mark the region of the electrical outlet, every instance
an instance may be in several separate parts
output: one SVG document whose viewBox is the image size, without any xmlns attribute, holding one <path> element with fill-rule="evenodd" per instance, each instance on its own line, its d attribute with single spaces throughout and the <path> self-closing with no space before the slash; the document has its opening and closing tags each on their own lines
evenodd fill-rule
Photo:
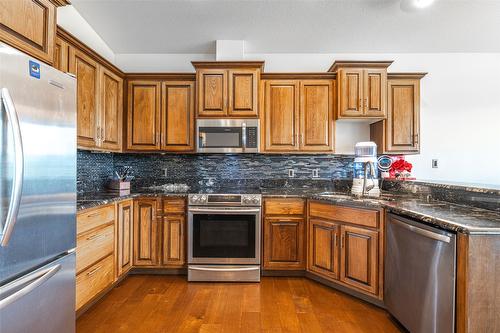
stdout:
<svg viewBox="0 0 500 333">
<path fill-rule="evenodd" d="M 438 168 L 438 159 L 432 159 L 432 168 Z"/>
<path fill-rule="evenodd" d="M 164 168 L 163 171 L 163 173 L 164 177 L 168 177 L 168 168 Z"/>
<path fill-rule="evenodd" d="M 319 169 L 313 169 L 312 172 L 312 177 L 315 178 L 319 178 Z"/>
<path fill-rule="evenodd" d="M 288 169 L 288 177 L 291 178 L 295 177 L 295 170 L 293 169 Z"/>
</svg>

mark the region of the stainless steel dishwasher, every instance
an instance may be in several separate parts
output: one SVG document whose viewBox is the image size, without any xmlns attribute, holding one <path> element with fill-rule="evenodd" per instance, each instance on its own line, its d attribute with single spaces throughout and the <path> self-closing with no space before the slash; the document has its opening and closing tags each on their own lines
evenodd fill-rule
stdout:
<svg viewBox="0 0 500 333">
<path fill-rule="evenodd" d="M 400 323 L 412 333 L 441 333 L 454 332 L 455 320 L 455 290 L 456 238 L 455 234 L 435 228 L 413 220 L 392 214 L 388 214 L 386 236 L 386 250 L 384 296 L 387 309 Z"/>
</svg>

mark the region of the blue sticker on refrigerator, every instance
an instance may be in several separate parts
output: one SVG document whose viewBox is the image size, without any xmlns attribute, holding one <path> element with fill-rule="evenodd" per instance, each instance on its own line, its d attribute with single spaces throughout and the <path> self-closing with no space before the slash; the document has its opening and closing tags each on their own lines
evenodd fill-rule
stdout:
<svg viewBox="0 0 500 333">
<path fill-rule="evenodd" d="M 40 79 L 40 64 L 31 60 L 29 62 L 29 68 L 30 76 L 35 78 Z"/>
</svg>

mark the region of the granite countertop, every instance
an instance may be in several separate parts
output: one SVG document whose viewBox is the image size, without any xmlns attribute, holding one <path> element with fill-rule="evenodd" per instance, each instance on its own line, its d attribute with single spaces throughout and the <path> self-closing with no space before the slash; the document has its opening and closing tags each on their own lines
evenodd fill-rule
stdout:
<svg viewBox="0 0 500 333">
<path fill-rule="evenodd" d="M 284 187 L 278 188 L 223 188 L 192 188 L 186 192 L 170 192 L 157 189 L 142 189 L 132 190 L 130 194 L 120 195 L 116 193 L 99 192 L 79 194 L 77 201 L 77 211 L 131 198 L 149 196 L 155 197 L 162 196 L 177 196 L 185 197 L 190 193 L 259 193 L 266 197 L 298 197 L 324 201 L 341 205 L 364 208 L 385 208 L 390 212 L 410 217 L 435 226 L 451 231 L 473 234 L 500 234 L 500 212 L 494 211 L 433 200 L 426 196 L 422 196 L 406 193 L 386 192 L 379 198 L 357 198 L 346 192 L 336 192 L 329 188 L 288 188 Z"/>
</svg>

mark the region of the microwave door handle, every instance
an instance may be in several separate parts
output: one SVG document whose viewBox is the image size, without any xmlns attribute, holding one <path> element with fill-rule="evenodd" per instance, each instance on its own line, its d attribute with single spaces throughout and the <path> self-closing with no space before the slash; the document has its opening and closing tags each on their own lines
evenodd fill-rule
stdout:
<svg viewBox="0 0 500 333">
<path fill-rule="evenodd" d="M 10 201 L 7 214 L 3 228 L 0 232 L 0 247 L 5 247 L 8 243 L 16 222 L 18 214 L 21 199 L 24 174 L 24 158 L 22 136 L 17 112 L 9 92 L 7 88 L 1 88 L 1 102 L 5 107 L 8 122 L 10 123 L 13 135 L 13 139 L 15 158 L 14 175 Z"/>
<path fill-rule="evenodd" d="M 242 151 L 244 152 L 246 150 L 247 142 L 246 123 L 242 123 L 241 127 L 242 129 Z"/>
<path fill-rule="evenodd" d="M 203 132 L 199 134 L 200 147 L 203 148 L 207 147 L 206 146 L 206 133 Z"/>
</svg>

